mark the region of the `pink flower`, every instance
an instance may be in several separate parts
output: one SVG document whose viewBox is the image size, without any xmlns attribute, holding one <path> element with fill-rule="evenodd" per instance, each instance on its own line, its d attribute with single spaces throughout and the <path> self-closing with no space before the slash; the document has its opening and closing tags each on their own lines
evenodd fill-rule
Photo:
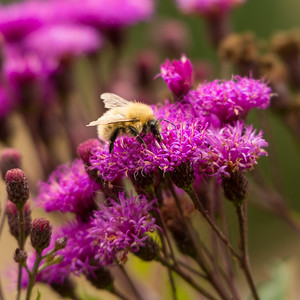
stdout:
<svg viewBox="0 0 300 300">
<path fill-rule="evenodd" d="M 162 64 L 160 68 L 161 72 L 157 76 L 161 76 L 167 84 L 169 88 L 175 95 L 180 96 L 185 95 L 189 91 L 193 84 L 193 68 L 191 63 L 189 59 L 184 55 L 182 55 L 180 60 L 173 60 L 171 63 L 170 60 L 166 60 L 166 62 Z"/>
</svg>

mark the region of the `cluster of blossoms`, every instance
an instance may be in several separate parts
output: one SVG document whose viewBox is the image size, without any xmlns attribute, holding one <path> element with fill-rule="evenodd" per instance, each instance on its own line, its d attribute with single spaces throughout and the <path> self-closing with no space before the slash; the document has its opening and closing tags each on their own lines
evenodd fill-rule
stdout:
<svg viewBox="0 0 300 300">
<path fill-rule="evenodd" d="M 36 203 L 47 210 L 68 211 L 74 212 L 77 220 L 57 230 L 52 238 L 52 242 L 45 252 L 52 248 L 56 240 L 63 237 L 68 237 L 68 242 L 65 248 L 58 251 L 57 255 L 64 257 L 63 261 L 58 265 L 50 266 L 44 271 L 38 274 L 36 281 L 50 283 L 61 283 L 68 278 L 70 274 L 78 275 L 83 274 L 87 276 L 94 273 L 95 269 L 106 267 L 116 262 L 123 263 L 127 260 L 127 256 L 129 252 L 137 252 L 140 248 L 145 246 L 145 242 L 149 238 L 148 234 L 153 232 L 157 227 L 151 213 L 154 209 L 155 201 L 148 202 L 145 196 L 132 196 L 127 197 L 124 193 L 119 193 L 117 200 L 109 199 L 98 207 L 89 207 L 89 212 L 85 208 L 85 212 L 89 216 L 84 218 L 82 216 L 81 208 L 90 204 L 90 195 L 93 191 L 84 190 L 91 188 L 84 175 L 77 178 L 69 174 L 65 174 L 60 170 L 54 173 L 48 182 L 46 188 L 42 185 L 38 196 L 36 200 Z M 35 260 L 35 256 L 33 253 L 29 258 L 29 264 Z M 27 286 L 28 279 L 25 275 L 23 283 L 24 287 Z M 45 202 L 45 195 L 52 204 L 52 207 L 48 206 L 49 202 Z M 80 186 L 76 186 L 81 180 L 86 180 Z M 57 181 L 53 180 L 55 175 Z M 62 185 L 59 191 L 56 190 Z"/>
<path fill-rule="evenodd" d="M 171 104 L 167 101 L 164 105 L 158 105 L 152 107 L 157 119 L 165 119 L 173 123 L 174 125 L 162 121 L 161 128 L 162 142 L 158 143 L 150 133 L 143 137 L 146 146 L 140 144 L 137 139 L 129 137 L 120 138 L 115 143 L 113 156 L 109 154 L 107 146 L 99 145 L 92 150 L 93 155 L 90 160 L 91 168 L 97 169 L 102 178 L 106 181 L 112 181 L 119 176 L 134 176 L 138 173 L 145 174 L 153 173 L 158 169 L 165 173 L 172 172 L 179 166 L 188 162 L 193 166 L 195 173 L 204 176 L 228 176 L 231 171 L 251 169 L 257 164 L 257 159 L 267 154 L 263 148 L 268 145 L 262 137 L 262 132 L 256 133 L 252 126 L 245 125 L 244 120 L 250 110 L 255 107 L 261 109 L 267 108 L 270 102 L 271 90 L 264 82 L 250 78 L 235 77 L 228 81 L 216 81 L 200 84 L 196 89 L 192 91 L 192 67 L 190 61 L 184 56 L 179 61 L 167 62 L 162 65 L 160 76 L 164 79 L 171 91 L 178 95 L 179 86 L 182 88 L 177 103 Z"/>
<path fill-rule="evenodd" d="M 200 111 L 204 115 L 214 115 L 219 119 L 222 124 L 231 123 L 238 120 L 244 120 L 249 112 L 252 108 L 265 109 L 270 105 L 271 88 L 259 80 L 244 78 L 237 76 L 229 81 L 222 81 L 216 80 L 212 82 L 200 84 L 196 89 L 196 90 L 189 93 L 187 101 L 193 106 L 195 110 Z"/>
<path fill-rule="evenodd" d="M 90 178 L 86 172 L 84 164 L 81 160 L 75 160 L 72 165 L 63 165 L 57 168 L 50 176 L 47 182 L 40 182 L 39 187 L 39 196 L 36 200 L 37 204 L 45 209 L 47 212 L 59 210 L 64 213 L 70 212 L 83 219 L 84 219 L 88 216 L 90 212 L 96 209 L 95 194 L 100 188 L 98 184 Z"/>
<path fill-rule="evenodd" d="M 244 125 L 245 117 L 251 108 L 266 108 L 270 103 L 271 90 L 264 82 L 250 78 L 233 77 L 230 81 L 216 81 L 201 84 L 194 90 L 192 84 L 193 70 L 191 62 L 184 56 L 178 61 L 167 61 L 161 68 L 160 74 L 178 101 L 171 104 L 166 100 L 164 104 L 151 106 L 157 119 L 164 119 L 170 122 L 161 121 L 162 142 L 158 142 L 150 132 L 142 136 L 145 143 L 141 144 L 136 137 L 122 136 L 115 141 L 113 153 L 109 153 L 109 144 L 95 140 L 89 140 L 79 146 L 78 152 L 82 160 L 75 160 L 72 165 L 63 165 L 53 172 L 47 182 L 39 183 L 39 193 L 34 202 L 48 211 L 72 212 L 77 217 L 75 221 L 56 232 L 54 240 L 63 236 L 68 236 L 68 245 L 57 253 L 65 257 L 61 264 L 50 267 L 44 272 L 38 275 L 37 280 L 45 282 L 56 282 L 60 279 L 65 280 L 71 273 L 88 275 L 95 272 L 95 268 L 104 268 L 116 261 L 122 262 L 126 261 L 128 252 L 137 252 L 145 246 L 151 232 L 158 228 L 155 218 L 155 201 L 150 200 L 144 195 L 126 197 L 124 193 L 116 192 L 113 197 L 107 197 L 101 200 L 98 195 L 106 195 L 107 187 L 119 179 L 127 177 L 138 187 L 136 183 L 154 184 L 153 177 L 169 174 L 176 185 L 183 188 L 194 183 L 195 177 L 202 179 L 212 175 L 219 179 L 229 178 L 235 173 L 253 169 L 260 157 L 268 154 L 264 149 L 268 145 L 262 136 L 262 132 L 256 133 L 252 126 Z"/>
</svg>

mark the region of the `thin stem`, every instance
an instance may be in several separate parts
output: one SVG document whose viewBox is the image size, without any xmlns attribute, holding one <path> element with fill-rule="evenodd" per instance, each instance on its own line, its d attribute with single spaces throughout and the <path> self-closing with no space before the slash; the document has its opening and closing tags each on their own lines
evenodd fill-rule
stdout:
<svg viewBox="0 0 300 300">
<path fill-rule="evenodd" d="M 233 256 L 240 261 L 241 261 L 241 259 L 239 255 L 233 247 L 222 231 L 221 231 L 215 223 L 211 218 L 208 213 L 204 208 L 198 197 L 194 191 L 193 188 L 187 188 L 185 190 L 192 200 L 196 208 L 202 215 L 210 226 L 216 233 L 219 238 L 220 238 L 230 251 Z"/>
<path fill-rule="evenodd" d="M 248 250 L 247 229 L 247 221 L 246 217 L 247 217 L 246 211 L 247 207 L 247 203 L 246 201 L 241 205 L 236 205 L 236 210 L 238 218 L 239 227 L 240 239 L 240 248 L 242 256 L 241 257 L 241 266 L 244 271 L 245 275 L 253 296 L 255 300 L 259 300 L 259 297 L 254 283 L 252 274 L 251 273 L 249 257 Z"/>
<path fill-rule="evenodd" d="M 36 251 L 36 257 L 33 268 L 32 269 L 31 274 L 29 277 L 29 281 L 27 289 L 26 300 L 30 300 L 31 295 L 32 291 L 35 281 L 38 271 L 38 269 L 42 259 L 42 252 L 40 251 Z"/>
<path fill-rule="evenodd" d="M 207 276 L 204 274 L 194 269 L 184 262 L 181 262 L 183 261 L 177 259 L 177 263 L 183 267 L 188 270 L 192 273 L 202 278 L 207 279 Z"/>
<path fill-rule="evenodd" d="M 181 216 L 186 228 L 191 238 L 196 251 L 195 257 L 193 257 L 198 264 L 201 268 L 206 274 L 205 278 L 207 279 L 217 292 L 222 298 L 223 299 L 229 299 L 226 293 L 223 288 L 220 284 L 220 280 L 216 277 L 216 275 L 209 270 L 209 268 L 203 258 L 204 258 L 202 251 L 198 244 L 197 239 L 194 233 L 190 223 L 186 221 L 186 219 L 184 216 L 180 201 L 177 196 L 171 182 L 170 181 L 169 186 L 170 190 L 175 200 L 179 210 Z M 207 252 L 209 257 L 211 257 L 211 255 L 207 249 L 205 249 L 204 252 L 206 251 Z M 213 259 L 210 260 L 213 264 L 216 261 Z"/>
<path fill-rule="evenodd" d="M 165 235 L 163 235 L 159 230 L 159 236 L 162 244 L 162 248 L 164 255 L 166 258 L 168 257 L 166 245 L 164 241 L 164 237 L 166 239 L 170 252 L 172 260 L 173 260 L 174 264 L 176 264 L 176 261 L 173 249 L 168 235 L 166 226 L 163 219 L 160 214 L 160 212 L 155 210 L 154 213 L 154 215 L 158 224 L 162 229 L 164 231 Z M 176 300 L 177 298 L 177 294 L 175 282 L 172 273 L 172 272 L 168 267 L 168 275 L 171 286 L 172 296 L 173 300 Z"/>
<path fill-rule="evenodd" d="M 120 292 L 117 288 L 113 286 L 111 290 L 109 291 L 112 293 L 117 296 L 122 300 L 129 300 L 129 298 L 128 298 Z"/>
<path fill-rule="evenodd" d="M 171 270 L 168 266 L 167 271 L 168 269 L 168 275 L 171 286 L 172 298 L 173 300 L 177 300 L 177 292 L 175 283 L 173 275 Z"/>
<path fill-rule="evenodd" d="M 55 249 L 53 249 L 49 251 L 44 255 L 42 256 L 42 260 L 48 257 L 49 256 L 50 256 L 56 253 L 58 250 L 54 248 Z"/>
<path fill-rule="evenodd" d="M 127 281 L 127 282 L 131 289 L 134 293 L 137 299 L 142 300 L 143 300 L 143 299 L 140 294 L 133 282 L 129 275 L 125 269 L 124 266 L 120 265 L 119 264 L 120 269 L 125 277 Z"/>
<path fill-rule="evenodd" d="M 5 207 L 6 209 L 7 197 L 4 205 L 4 212 L 1 217 L 0 226 L 0 237 L 1 237 L 5 222 L 6 218 Z"/>
<path fill-rule="evenodd" d="M 171 269 L 178 275 L 183 279 L 196 290 L 208 299 L 211 300 L 217 300 L 217 298 L 216 298 L 200 286 L 194 281 L 194 279 L 187 274 L 182 271 L 178 266 L 179 265 L 170 264 L 167 259 L 160 257 L 158 257 L 157 260 L 158 261 L 163 265 Z"/>
<path fill-rule="evenodd" d="M 168 275 L 171 286 L 172 296 L 173 299 L 175 300 L 177 299 L 176 292 L 176 288 L 173 276 L 171 271 L 168 267 Z M 163 236 L 162 232 L 158 231 L 159 235 L 162 245 L 162 250 L 165 257 L 167 258 L 168 256 L 166 245 L 164 240 L 164 236 Z M 172 259 L 175 265 L 175 261 L 174 254 L 173 255 L 171 254 Z M 159 215 L 159 213 L 156 213 L 156 215 Z"/>
<path fill-rule="evenodd" d="M 236 286 L 236 281 L 234 275 L 232 262 L 232 258 L 230 255 L 230 253 L 226 247 L 222 244 L 220 244 L 221 252 L 223 256 L 225 263 L 225 269 L 226 275 L 225 279 L 232 292 L 233 297 L 237 300 L 241 300 L 241 297 L 238 290 Z M 228 237 L 228 228 L 227 224 L 226 215 L 224 209 L 223 201 L 220 201 L 220 214 L 223 227 L 225 233 Z"/>
<path fill-rule="evenodd" d="M 22 207 L 18 209 L 19 225 L 19 242 L 18 240 L 19 248 L 20 250 L 24 250 L 25 239 L 24 228 L 24 218 L 23 211 L 24 207 Z M 23 265 L 19 264 L 18 269 L 18 276 L 17 291 L 17 295 L 16 299 L 19 300 L 20 300 L 21 294 L 22 275 L 22 266 Z"/>
</svg>

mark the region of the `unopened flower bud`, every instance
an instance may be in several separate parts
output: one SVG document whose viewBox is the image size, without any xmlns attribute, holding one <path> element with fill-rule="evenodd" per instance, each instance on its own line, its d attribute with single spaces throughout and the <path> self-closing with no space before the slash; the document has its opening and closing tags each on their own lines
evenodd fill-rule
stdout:
<svg viewBox="0 0 300 300">
<path fill-rule="evenodd" d="M 52 227 L 49 221 L 49 220 L 42 218 L 37 218 L 33 220 L 31 234 L 30 239 L 31 237 L 31 243 L 34 248 L 38 251 L 41 251 L 49 246 L 52 232 Z"/>
<path fill-rule="evenodd" d="M 145 245 L 140 247 L 138 251 L 133 253 L 140 258 L 145 261 L 150 261 L 155 260 L 155 259 L 157 256 L 159 251 L 159 247 L 157 243 L 149 236 L 145 241 Z"/>
<path fill-rule="evenodd" d="M 21 156 L 20 152 L 16 149 L 12 148 L 6 148 L 2 150 L 0 158 L 0 167 L 1 171 L 2 179 L 5 180 L 5 176 L 7 171 L 16 168 L 20 168 L 21 166 Z"/>
<path fill-rule="evenodd" d="M 14 260 L 18 263 L 22 264 L 23 266 L 26 263 L 27 259 L 28 256 L 26 251 L 24 250 L 22 250 L 18 248 L 15 251 L 14 256 Z"/>
<path fill-rule="evenodd" d="M 248 190 L 248 182 L 245 176 L 242 172 L 236 172 L 232 172 L 231 171 L 229 179 L 228 177 L 223 177 L 222 180 L 222 184 L 225 196 L 232 202 L 236 205 L 241 205 L 248 193 L 247 188 Z"/>
<path fill-rule="evenodd" d="M 300 31 L 297 29 L 291 29 L 293 30 L 277 32 L 272 38 L 271 41 L 271 49 L 285 59 L 289 59 L 289 57 L 294 57 L 295 55 L 299 55 L 300 51 Z"/>
<path fill-rule="evenodd" d="M 6 215 L 7 215 L 10 232 L 18 241 L 19 239 L 19 221 L 18 210 L 15 204 L 10 201 L 7 201 L 6 208 Z M 25 239 L 29 236 L 31 229 L 31 212 L 29 202 L 26 202 L 23 210 L 24 222 L 24 231 Z"/>
<path fill-rule="evenodd" d="M 6 187 L 8 195 L 8 199 L 15 204 L 16 204 L 17 208 L 22 208 L 29 197 L 29 190 L 28 181 L 26 177 L 24 172 L 20 169 L 13 169 L 8 171 L 7 172 L 5 178 L 6 183 Z"/>
<path fill-rule="evenodd" d="M 168 86 L 171 91 L 178 97 L 185 95 L 192 88 L 194 80 L 193 79 L 193 68 L 190 60 L 184 55 L 182 55 L 180 60 L 174 60 L 171 62 L 168 60 L 160 66 L 161 73 L 157 76 L 161 76 Z"/>
<path fill-rule="evenodd" d="M 99 289 L 108 289 L 112 287 L 113 282 L 113 278 L 109 270 L 103 267 L 96 267 L 98 268 L 93 268 L 93 272 L 91 273 L 86 274 L 86 278 L 92 283 L 92 285 Z"/>
<path fill-rule="evenodd" d="M 97 169 L 93 169 L 89 168 L 91 165 L 90 161 L 90 157 L 94 154 L 92 154 L 93 149 L 95 149 L 100 145 L 100 141 L 96 139 L 89 139 L 79 145 L 77 151 L 84 164 L 85 164 L 86 170 L 90 178 L 97 182 L 102 187 L 104 183 L 102 178 L 98 173 Z"/>
<path fill-rule="evenodd" d="M 282 57 L 288 67 L 290 83 L 291 83 L 298 88 L 300 81 L 300 61 L 299 57 L 300 51 L 300 30 L 291 30 L 286 32 L 280 32 L 274 35 L 271 41 L 271 46 L 272 50 Z"/>
<path fill-rule="evenodd" d="M 67 243 L 67 237 L 63 237 L 61 238 L 57 238 L 55 242 L 55 249 L 57 250 L 64 249 L 66 247 Z"/>
<path fill-rule="evenodd" d="M 169 174 L 174 184 L 178 187 L 182 189 L 185 189 L 190 187 L 193 183 L 195 179 L 194 171 L 193 168 L 192 164 L 188 161 L 186 162 L 181 164 L 175 167 L 173 171 L 169 172 Z"/>
<path fill-rule="evenodd" d="M 79 145 L 77 150 L 78 154 L 86 166 L 90 166 L 91 165 L 89 160 L 92 155 L 92 150 L 97 148 L 100 144 L 100 141 L 96 139 L 90 139 L 84 142 Z"/>
<path fill-rule="evenodd" d="M 18 211 L 16 205 L 10 201 L 7 201 L 6 208 L 6 214 L 8 219 L 8 223 L 11 235 L 12 234 L 18 241 L 19 237 L 19 226 Z"/>
<path fill-rule="evenodd" d="M 220 59 L 233 62 L 233 63 L 238 64 L 242 62 L 247 63 L 257 60 L 258 56 L 258 52 L 255 40 L 255 35 L 251 32 L 247 32 L 242 34 L 236 34 L 236 33 L 228 35 L 221 43 L 219 49 L 219 55 Z"/>
</svg>

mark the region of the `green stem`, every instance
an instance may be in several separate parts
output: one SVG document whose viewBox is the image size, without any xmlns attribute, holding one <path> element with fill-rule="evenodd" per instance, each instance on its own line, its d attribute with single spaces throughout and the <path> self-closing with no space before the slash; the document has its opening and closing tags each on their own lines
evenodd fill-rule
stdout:
<svg viewBox="0 0 300 300">
<path fill-rule="evenodd" d="M 19 227 L 19 242 L 18 240 L 19 248 L 20 250 L 24 250 L 25 239 L 24 228 L 24 218 L 23 211 L 24 207 L 22 205 L 22 207 L 18 209 Z M 20 300 L 21 294 L 22 275 L 22 266 L 23 265 L 19 264 L 18 269 L 18 276 L 17 291 L 17 295 L 16 299 L 19 300 Z"/>
<path fill-rule="evenodd" d="M 39 266 L 42 260 L 42 252 L 40 251 L 36 251 L 36 257 L 33 268 L 32 269 L 31 273 L 29 277 L 29 281 L 27 289 L 26 300 L 30 300 L 31 295 L 33 287 L 35 283 L 35 281 L 38 271 Z"/>
<path fill-rule="evenodd" d="M 249 286 L 251 290 L 253 296 L 255 300 L 259 300 L 259 296 L 256 289 L 251 271 L 248 250 L 247 229 L 247 221 L 246 217 L 247 217 L 246 211 L 247 207 L 247 203 L 245 200 L 242 205 L 237 205 L 235 206 L 238 218 L 239 227 L 240 239 L 241 260 L 241 268 L 242 268 L 244 272 Z"/>
</svg>

